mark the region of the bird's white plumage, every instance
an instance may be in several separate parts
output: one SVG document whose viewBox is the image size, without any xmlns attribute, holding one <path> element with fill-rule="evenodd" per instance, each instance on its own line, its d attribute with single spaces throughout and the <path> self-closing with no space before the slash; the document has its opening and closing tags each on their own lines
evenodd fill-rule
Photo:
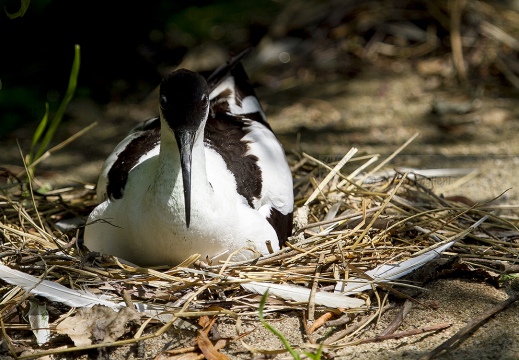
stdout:
<svg viewBox="0 0 519 360">
<path fill-rule="evenodd" d="M 197 133 L 192 152 L 191 185 L 191 221 L 188 229 L 184 216 L 184 193 L 177 140 L 165 120 L 161 118 L 160 143 L 140 155 L 136 165 L 129 171 L 122 198 L 112 199 L 106 196 L 107 179 L 110 169 L 123 153 L 124 149 L 139 136 L 141 130 L 137 129 L 118 145 L 105 164 L 98 183 L 98 195 L 101 202 L 92 212 L 85 230 L 85 244 L 92 250 L 114 255 L 141 265 L 176 264 L 195 253 L 211 257 L 226 251 L 230 253 L 241 248 L 252 248 L 256 251 L 243 250 L 232 260 L 241 260 L 268 253 L 266 241 L 270 241 L 274 250 L 280 249 L 276 231 L 267 220 L 274 208 L 284 215 L 291 214 L 293 206 L 292 178 L 282 147 L 270 129 L 261 123 L 247 118 L 247 114 L 259 113 L 262 119 L 266 122 L 264 112 L 255 96 L 247 96 L 237 101 L 237 93 L 233 76 L 229 75 L 208 95 L 213 104 L 227 101 L 229 113 L 244 123 L 243 129 L 246 134 L 242 140 L 248 142 L 248 153 L 257 156 L 262 178 L 261 196 L 253 199 L 251 208 L 246 198 L 238 193 L 235 175 L 230 170 L 221 155 L 213 148 L 203 143 L 205 120 Z"/>
<path fill-rule="evenodd" d="M 179 169 L 178 157 L 168 153 L 166 144 L 174 139 L 166 141 L 163 136 L 161 140 L 163 159 L 157 156 L 141 163 L 132 170 L 133 176 L 129 178 L 123 199 L 114 201 L 109 199 L 98 206 L 91 215 L 91 219 L 101 216 L 109 221 L 111 225 L 102 222 L 87 226 L 88 246 L 95 245 L 96 250 L 109 254 L 113 254 L 139 264 L 178 264 L 191 254 L 199 253 L 203 256 L 212 256 L 229 249 L 234 250 L 250 246 L 249 240 L 256 245 L 258 252 L 267 253 L 265 239 L 276 243 L 277 237 L 275 231 L 261 214 L 246 205 L 243 197 L 235 192 L 230 184 L 236 183 L 233 176 L 226 168 L 220 156 L 213 150 L 195 145 L 192 158 L 201 159 L 200 153 L 204 152 L 206 162 L 200 161 L 193 162 L 192 177 L 192 215 L 190 229 L 185 228 L 184 220 L 180 219 L 184 211 L 182 199 L 181 173 L 172 169 Z M 255 253 L 245 250 L 236 260 L 242 260 L 253 257 Z M 154 178 L 147 175 L 151 173 L 158 173 L 161 177 Z M 124 240 L 114 242 L 114 238 Z M 170 241 L 173 235 L 176 241 Z M 208 177 L 202 176 L 205 171 Z M 94 242 L 94 237 L 100 240 Z M 148 246 L 141 245 L 148 242 Z"/>
<path fill-rule="evenodd" d="M 239 115 L 255 113 L 260 113 L 263 120 L 267 120 L 265 114 L 258 100 L 255 96 L 247 96 L 241 99 L 241 104 L 237 103 L 236 98 L 237 98 L 236 94 L 235 87 L 236 86 L 234 77 L 227 77 L 211 92 L 209 97 L 211 101 L 212 100 L 224 93 L 228 90 L 228 96 L 225 97 L 225 101 L 228 103 L 230 111 L 233 114 Z"/>
<path fill-rule="evenodd" d="M 250 149 L 248 153 L 258 156 L 258 164 L 263 174 L 262 193 L 260 198 L 258 199 L 256 207 L 260 208 L 268 205 L 274 207 L 284 214 L 292 212 L 293 206 L 292 173 L 284 161 L 280 161 L 285 156 L 282 148 L 274 134 L 259 122 L 248 122 L 249 126 L 246 128 L 248 132 L 243 139 L 249 142 Z"/>
<path fill-rule="evenodd" d="M 106 189 L 108 184 L 108 173 L 111 167 L 120 155 L 122 151 L 126 148 L 131 141 L 133 141 L 141 135 L 141 131 L 133 130 L 118 144 L 114 150 L 109 156 L 105 162 L 101 170 L 96 190 L 97 190 L 97 195 L 98 201 L 103 201 L 108 198 Z M 137 163 L 141 163 L 150 158 L 159 155 L 159 146 L 155 146 L 154 148 L 147 152 L 142 154 L 139 159 Z"/>
</svg>

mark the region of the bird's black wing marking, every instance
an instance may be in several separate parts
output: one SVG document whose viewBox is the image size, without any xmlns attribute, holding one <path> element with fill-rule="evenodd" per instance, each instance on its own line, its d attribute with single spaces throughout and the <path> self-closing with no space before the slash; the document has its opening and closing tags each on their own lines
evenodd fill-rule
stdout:
<svg viewBox="0 0 519 360">
<path fill-rule="evenodd" d="M 251 96 L 257 99 L 254 89 L 250 82 L 245 70 L 242 64 L 234 60 L 239 60 L 249 52 L 245 53 L 246 49 L 243 53 L 230 60 L 223 70 L 215 70 L 213 74 L 218 73 L 219 78 L 215 86 L 210 85 L 210 89 L 214 90 L 219 83 L 228 76 L 232 76 L 234 79 L 234 99 L 236 104 L 241 107 L 244 98 Z M 227 89 L 215 96 L 215 97 L 212 101 L 212 112 L 231 112 L 229 106 L 226 101 L 231 94 L 230 89 Z M 272 132 L 272 129 L 260 112 L 253 112 L 243 116 L 249 120 L 259 122 Z M 259 110 L 263 111 L 260 104 Z"/>
<path fill-rule="evenodd" d="M 130 170 L 136 165 L 141 157 L 150 151 L 160 143 L 160 128 L 155 124 L 150 129 L 143 125 L 143 131 L 128 144 L 118 155 L 117 159 L 112 165 L 107 176 L 108 180 L 107 185 L 107 196 L 113 200 L 122 198 Z"/>
<path fill-rule="evenodd" d="M 249 147 L 247 142 L 241 140 L 247 133 L 244 123 L 235 119 L 235 116 L 228 115 L 224 113 L 218 113 L 214 116 L 210 116 L 205 127 L 205 144 L 220 154 L 225 162 L 230 172 L 234 175 L 237 185 L 237 192 L 245 198 L 250 206 L 253 207 L 253 199 L 261 197 L 262 183 L 262 173 L 258 163 L 258 158 L 254 155 L 247 154 Z"/>
<path fill-rule="evenodd" d="M 242 64 L 237 64 L 231 69 L 230 74 L 234 77 L 235 87 L 235 101 L 237 105 L 241 107 L 242 101 L 247 97 L 251 96 L 257 98 L 253 87 L 250 83 L 249 79 Z M 269 129 L 272 133 L 272 129 L 264 117 L 258 112 L 253 113 L 247 114 L 244 116 L 248 119 L 259 122 Z"/>
</svg>

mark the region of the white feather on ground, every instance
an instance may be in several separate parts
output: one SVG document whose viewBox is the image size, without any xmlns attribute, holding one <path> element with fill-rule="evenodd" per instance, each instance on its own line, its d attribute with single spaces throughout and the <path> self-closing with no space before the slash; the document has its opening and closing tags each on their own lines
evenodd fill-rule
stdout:
<svg viewBox="0 0 519 360">
<path fill-rule="evenodd" d="M 370 281 L 366 279 L 356 278 L 349 278 L 347 283 L 344 287 L 344 282 L 338 282 L 334 291 L 348 295 L 353 294 L 372 289 L 372 285 L 376 285 L 377 282 L 387 282 L 398 279 L 422 266 L 437 257 L 444 251 L 451 247 L 456 241 L 452 241 L 438 248 L 429 251 L 421 255 L 414 257 L 402 262 L 388 265 L 381 265 L 369 271 L 366 271 L 365 274 L 373 279 Z"/>
<path fill-rule="evenodd" d="M 27 315 L 31 329 L 36 338 L 37 344 L 40 346 L 48 342 L 50 339 L 51 334 L 49 326 L 49 315 L 45 303 L 41 303 L 36 300 L 30 300 L 30 306 L 29 311 Z"/>
<path fill-rule="evenodd" d="M 19 286 L 27 292 L 45 297 L 53 301 L 60 302 L 72 307 L 91 307 L 97 304 L 106 306 L 116 310 L 120 309 L 125 304 L 119 304 L 105 300 L 89 292 L 85 291 L 73 290 L 53 281 L 43 280 L 36 277 L 8 267 L 0 263 L 0 278 L 5 281 L 13 285 Z"/>
<path fill-rule="evenodd" d="M 263 295 L 268 290 L 269 294 L 287 300 L 299 302 L 308 302 L 310 298 L 310 290 L 306 288 L 294 285 L 262 283 L 256 282 L 249 283 L 244 283 L 240 285 L 248 291 Z M 315 304 L 333 308 L 341 308 L 345 309 L 362 307 L 366 305 L 365 301 L 361 299 L 349 297 L 333 293 L 323 292 L 316 292 L 314 300 Z"/>
<path fill-rule="evenodd" d="M 18 286 L 31 293 L 45 297 L 53 301 L 60 302 L 73 307 L 91 307 L 97 304 L 106 306 L 111 308 L 117 310 L 125 306 L 124 303 L 116 303 L 105 300 L 89 292 L 70 289 L 55 282 L 44 280 L 0 264 L 0 278 L 9 283 Z M 292 285 L 282 285 L 258 282 L 240 284 L 245 289 L 254 293 L 263 294 L 268 288 L 270 294 L 290 301 L 305 302 L 309 301 L 310 295 L 310 290 L 303 287 Z M 347 308 L 360 307 L 365 305 L 365 301 L 360 299 L 348 297 L 332 293 L 321 292 L 317 292 L 315 296 L 315 304 L 335 308 Z M 139 311 L 146 313 L 149 311 L 154 312 L 164 310 L 153 307 L 149 308 L 141 305 L 136 306 Z M 215 274 L 199 271 L 192 269 L 186 269 L 190 272 L 203 273 L 210 276 Z M 235 278 L 230 278 L 237 281 L 241 281 L 241 279 Z"/>
<path fill-rule="evenodd" d="M 358 278 L 349 278 L 346 285 L 343 281 L 338 282 L 335 288 L 335 292 L 346 295 L 350 295 L 369 290 L 378 283 L 387 282 L 398 279 L 411 272 L 419 268 L 432 260 L 448 249 L 459 240 L 483 223 L 489 217 L 486 215 L 459 234 L 455 235 L 453 239 L 445 244 L 428 251 L 423 254 L 416 256 L 402 262 L 388 265 L 382 265 L 364 273 L 373 280 Z"/>
</svg>

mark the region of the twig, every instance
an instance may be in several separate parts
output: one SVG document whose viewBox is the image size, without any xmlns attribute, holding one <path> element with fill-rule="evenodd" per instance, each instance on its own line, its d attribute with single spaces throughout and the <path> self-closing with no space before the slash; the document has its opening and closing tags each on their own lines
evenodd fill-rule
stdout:
<svg viewBox="0 0 519 360">
<path fill-rule="evenodd" d="M 308 321 L 309 321 L 313 322 L 315 319 L 314 315 L 315 311 L 315 294 L 316 294 L 319 282 L 319 279 L 324 261 L 325 255 L 324 253 L 321 253 L 319 259 L 318 264 L 316 267 L 315 273 L 309 299 L 308 306 Z"/>
<path fill-rule="evenodd" d="M 463 261 L 468 262 L 485 265 L 494 269 L 504 274 L 517 273 L 519 272 L 519 264 L 511 264 L 502 260 L 496 260 L 485 258 L 477 258 L 470 256 L 472 257 L 462 257 Z"/>
<path fill-rule="evenodd" d="M 422 328 L 385 335 L 378 335 L 372 338 L 363 339 L 355 341 L 350 342 L 343 345 L 356 345 L 383 341 L 391 339 L 397 339 L 410 336 L 417 335 L 429 332 L 434 332 L 445 329 L 451 326 L 451 323 L 445 323 Z"/>
<path fill-rule="evenodd" d="M 516 301 L 519 300 L 519 294 L 515 294 L 509 298 L 505 301 L 495 306 L 489 310 L 477 317 L 469 321 L 465 327 L 464 327 L 449 339 L 421 358 L 421 360 L 427 360 L 431 359 L 437 355 L 445 350 L 446 351 L 454 346 L 456 343 L 464 341 L 466 337 L 474 331 L 480 326 L 484 324 L 491 317 L 503 310 Z"/>
<path fill-rule="evenodd" d="M 346 336 L 360 329 L 369 323 L 374 319 L 380 315 L 378 314 L 384 312 L 391 307 L 390 305 L 386 305 L 381 308 L 378 312 L 370 316 L 365 317 L 364 319 L 353 325 L 343 330 L 337 332 L 332 336 L 331 336 L 323 342 L 326 345 L 332 344 L 340 340 Z"/>
<path fill-rule="evenodd" d="M 306 313 L 303 309 L 302 313 L 302 317 L 303 327 L 306 337 L 311 344 L 315 344 L 315 341 L 311 335 L 312 331 L 311 331 L 309 326 L 308 325 L 308 320 L 306 314 Z"/>
<path fill-rule="evenodd" d="M 339 318 L 334 320 L 330 320 L 325 323 L 327 325 L 325 326 L 334 327 L 344 325 L 352 321 L 352 319 L 349 314 L 345 314 Z"/>
<path fill-rule="evenodd" d="M 404 319 L 410 311 L 412 307 L 413 304 L 414 303 L 407 299 L 399 312 L 392 322 L 381 332 L 379 336 L 387 336 L 394 333 L 402 323 Z"/>
<path fill-rule="evenodd" d="M 182 347 L 184 348 L 166 350 L 161 353 L 162 354 L 164 353 L 170 355 L 178 355 L 195 352 L 196 351 L 198 350 L 198 347 L 192 346 L 188 346 L 190 347 Z"/>
</svg>

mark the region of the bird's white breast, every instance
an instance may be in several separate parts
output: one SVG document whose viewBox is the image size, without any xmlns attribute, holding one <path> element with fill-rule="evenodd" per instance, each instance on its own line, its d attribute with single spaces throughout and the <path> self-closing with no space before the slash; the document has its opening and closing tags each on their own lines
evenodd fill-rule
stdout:
<svg viewBox="0 0 519 360">
<path fill-rule="evenodd" d="M 88 239 L 87 246 L 102 252 L 116 255 L 139 264 L 148 264 L 147 259 L 154 259 L 148 263 L 159 264 L 178 264 L 192 254 L 199 253 L 204 257 L 217 255 L 229 249 L 238 249 L 256 244 L 257 252 L 268 253 L 265 241 L 270 239 L 274 248 L 278 248 L 277 234 L 259 212 L 249 207 L 244 198 L 236 192 L 236 183 L 234 177 L 219 154 L 208 148 L 204 148 L 207 170 L 207 178 L 198 173 L 205 170 L 193 162 L 192 178 L 191 224 L 187 229 L 185 225 L 181 175 L 172 169 L 178 168 L 171 164 L 171 173 L 166 176 L 160 173 L 159 156 L 151 156 L 133 168 L 126 186 L 123 199 L 113 201 L 108 198 L 91 213 L 91 218 L 108 217 L 114 219 L 111 223 L 97 222 L 87 227 Z M 246 251 L 238 259 L 243 259 L 254 256 L 254 252 Z M 155 174 L 161 178 L 158 182 L 151 174 Z"/>
</svg>

